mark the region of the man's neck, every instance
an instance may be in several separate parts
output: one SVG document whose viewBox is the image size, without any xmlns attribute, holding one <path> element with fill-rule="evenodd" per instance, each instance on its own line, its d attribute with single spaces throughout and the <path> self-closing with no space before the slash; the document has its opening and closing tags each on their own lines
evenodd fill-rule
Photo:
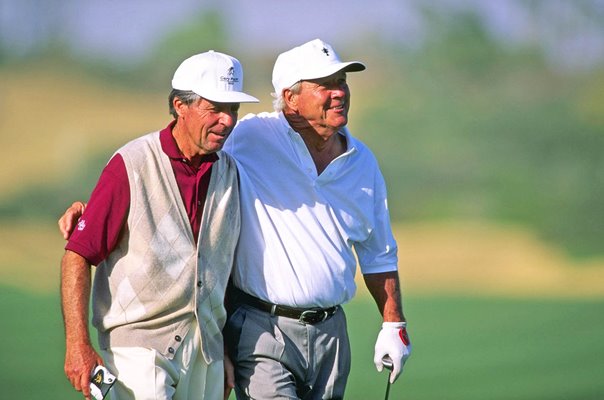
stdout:
<svg viewBox="0 0 604 400">
<path fill-rule="evenodd" d="M 338 133 L 338 131 L 327 127 L 321 132 L 311 125 L 304 119 L 295 114 L 283 113 L 286 119 L 293 130 L 300 134 L 314 162 L 318 174 L 322 173 L 332 161 L 346 151 L 347 145 L 345 136 Z"/>
</svg>

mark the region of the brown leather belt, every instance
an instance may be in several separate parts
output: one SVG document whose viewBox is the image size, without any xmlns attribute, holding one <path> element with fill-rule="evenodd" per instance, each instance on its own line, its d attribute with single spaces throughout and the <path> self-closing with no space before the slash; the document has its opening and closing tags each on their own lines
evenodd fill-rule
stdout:
<svg viewBox="0 0 604 400">
<path fill-rule="evenodd" d="M 238 302 L 248 305 L 271 314 L 271 316 L 280 316 L 295 319 L 302 323 L 313 325 L 331 318 L 337 311 L 340 306 L 335 306 L 328 308 L 315 308 L 303 309 L 280 305 L 273 304 L 250 295 L 237 288 L 233 287 Z"/>
</svg>

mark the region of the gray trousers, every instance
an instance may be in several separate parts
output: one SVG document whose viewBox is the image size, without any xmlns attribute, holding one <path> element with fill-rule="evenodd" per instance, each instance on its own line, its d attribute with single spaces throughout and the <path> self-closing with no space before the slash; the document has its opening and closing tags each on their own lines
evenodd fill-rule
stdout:
<svg viewBox="0 0 604 400">
<path fill-rule="evenodd" d="M 302 399 L 306 400 L 325 399 L 343 399 L 346 382 L 350 371 L 350 346 L 348 337 L 345 313 L 341 308 L 329 319 L 314 325 L 304 324 L 290 318 L 275 316 L 247 305 L 240 305 L 229 318 L 224 330 L 225 339 L 230 356 L 235 366 L 235 392 L 238 400 L 249 399 L 265 400 L 272 399 Z"/>
</svg>

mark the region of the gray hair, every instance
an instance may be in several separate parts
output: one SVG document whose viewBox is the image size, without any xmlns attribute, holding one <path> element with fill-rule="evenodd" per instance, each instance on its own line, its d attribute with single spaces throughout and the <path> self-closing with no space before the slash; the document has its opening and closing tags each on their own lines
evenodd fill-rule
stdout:
<svg viewBox="0 0 604 400">
<path fill-rule="evenodd" d="M 170 114 L 175 118 L 173 119 L 178 119 L 178 114 L 174 108 L 173 103 L 174 99 L 177 98 L 181 100 L 184 104 L 188 105 L 193 103 L 202 97 L 192 91 L 189 91 L 174 89 L 173 88 L 169 95 L 169 110 Z"/>
<path fill-rule="evenodd" d="M 271 93 L 271 94 L 274 98 L 273 103 L 273 107 L 275 111 L 280 112 L 284 110 L 286 106 L 285 99 L 284 101 L 283 95 L 283 91 L 282 90 L 280 94 L 275 93 Z M 294 85 L 288 88 L 295 94 L 299 94 L 301 90 L 301 81 L 297 81 Z"/>
</svg>

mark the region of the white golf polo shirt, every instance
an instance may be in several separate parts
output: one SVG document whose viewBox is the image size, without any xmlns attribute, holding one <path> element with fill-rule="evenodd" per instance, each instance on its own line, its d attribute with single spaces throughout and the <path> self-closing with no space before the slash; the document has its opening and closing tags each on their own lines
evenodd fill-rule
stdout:
<svg viewBox="0 0 604 400">
<path fill-rule="evenodd" d="M 319 176 L 312 159 L 300 135 L 291 129 L 282 113 L 273 112 L 245 116 L 231 134 L 223 149 L 235 158 L 239 168 L 242 221 L 240 237 L 232 277 L 237 287 L 265 301 L 295 307 L 328 307 L 348 302 L 355 294 L 356 251 L 362 274 L 397 271 L 397 247 L 391 231 L 387 204 L 385 183 L 375 158 L 368 148 L 344 129 L 340 133 L 346 136 L 347 152 L 335 159 Z"/>
</svg>

